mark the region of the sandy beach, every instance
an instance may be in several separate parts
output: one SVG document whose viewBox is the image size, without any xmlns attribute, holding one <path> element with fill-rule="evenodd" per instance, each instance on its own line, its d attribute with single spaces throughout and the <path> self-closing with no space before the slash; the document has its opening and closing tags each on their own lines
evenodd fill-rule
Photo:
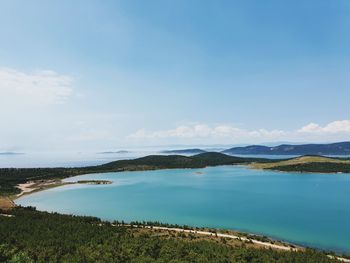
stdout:
<svg viewBox="0 0 350 263">
<path fill-rule="evenodd" d="M 37 184 L 34 182 L 26 182 L 28 183 L 18 184 L 17 186 L 21 191 L 21 193 L 16 196 L 19 197 L 26 193 L 29 193 L 37 189 L 36 187 L 33 187 Z"/>
</svg>

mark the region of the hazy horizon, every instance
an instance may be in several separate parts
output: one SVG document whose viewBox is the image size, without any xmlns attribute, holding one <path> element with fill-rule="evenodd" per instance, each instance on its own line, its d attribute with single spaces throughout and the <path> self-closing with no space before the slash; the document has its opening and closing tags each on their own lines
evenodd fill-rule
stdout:
<svg viewBox="0 0 350 263">
<path fill-rule="evenodd" d="M 0 3 L 0 122 L 0 152 L 11 151 L 27 152 L 36 151 L 100 151 L 109 149 L 166 145 L 217 145 L 260 144 L 283 141 L 301 143 L 316 143 L 350 141 L 350 73 L 350 33 L 350 1 L 320 1 L 222 1 L 218 2 L 186 1 L 96 1 L 34 1 L 28 2 L 13 0 Z"/>
</svg>

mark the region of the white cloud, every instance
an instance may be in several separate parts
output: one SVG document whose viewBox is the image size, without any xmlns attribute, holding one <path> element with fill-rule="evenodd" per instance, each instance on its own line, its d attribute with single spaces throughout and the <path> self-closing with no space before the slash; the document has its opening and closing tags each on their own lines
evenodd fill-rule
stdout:
<svg viewBox="0 0 350 263">
<path fill-rule="evenodd" d="M 175 143 L 199 142 L 204 143 L 256 143 L 280 141 L 303 142 L 322 142 L 350 140 L 350 120 L 341 120 L 332 122 L 323 126 L 315 123 L 311 123 L 297 130 L 273 130 L 263 129 L 249 130 L 236 127 L 232 125 L 218 125 L 214 126 L 203 124 L 185 125 L 177 127 L 173 129 L 153 131 L 148 131 L 144 129 L 141 129 L 127 136 L 127 139 L 140 142 L 144 141 L 150 143 L 158 142 Z"/>
<path fill-rule="evenodd" d="M 73 80 L 70 76 L 62 75 L 50 70 L 42 70 L 28 73 L 8 68 L 0 68 L 0 98 L 5 102 L 27 102 L 37 104 L 48 104 L 63 103 L 72 95 L 73 91 L 72 84 Z"/>
<path fill-rule="evenodd" d="M 263 129 L 252 131 L 247 130 L 238 128 L 231 125 L 224 125 L 212 126 L 201 124 L 194 125 L 180 126 L 173 129 L 166 130 L 160 131 L 147 131 L 144 129 L 139 130 L 129 135 L 127 139 L 137 139 L 135 140 L 150 139 L 176 138 L 189 139 L 202 138 L 223 139 L 240 139 L 259 138 L 264 139 L 281 137 L 281 136 L 285 135 L 285 132 L 280 130 L 267 130 Z"/>
<path fill-rule="evenodd" d="M 313 123 L 311 123 L 307 125 L 298 130 L 298 132 L 304 132 L 306 133 L 311 132 L 315 132 L 320 131 L 321 127 L 317 124 Z"/>
<path fill-rule="evenodd" d="M 305 133 L 332 133 L 330 134 L 337 133 L 350 133 L 350 120 L 342 120 L 340 121 L 335 121 L 328 124 L 324 126 L 323 127 L 317 124 L 313 123 L 311 123 L 305 126 L 298 130 L 298 132 Z"/>
</svg>

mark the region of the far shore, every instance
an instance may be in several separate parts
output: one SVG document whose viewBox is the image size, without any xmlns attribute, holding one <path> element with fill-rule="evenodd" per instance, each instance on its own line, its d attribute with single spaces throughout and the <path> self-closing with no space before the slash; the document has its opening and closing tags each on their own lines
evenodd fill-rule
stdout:
<svg viewBox="0 0 350 263">
<path fill-rule="evenodd" d="M 18 184 L 17 186 L 21 191 L 22 192 L 16 195 L 10 199 L 15 200 L 25 195 L 27 195 L 36 192 L 46 190 L 52 188 L 66 185 L 77 184 L 102 185 L 111 184 L 112 184 L 112 181 L 104 180 L 79 180 L 75 182 L 63 182 L 63 180 L 56 179 L 58 180 L 48 180 L 30 181 L 22 184 Z"/>
</svg>

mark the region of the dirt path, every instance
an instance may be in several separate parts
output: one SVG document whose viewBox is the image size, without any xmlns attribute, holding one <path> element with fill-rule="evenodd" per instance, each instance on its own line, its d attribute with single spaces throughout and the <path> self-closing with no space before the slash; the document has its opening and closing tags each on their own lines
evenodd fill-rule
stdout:
<svg viewBox="0 0 350 263">
<path fill-rule="evenodd" d="M 133 227 L 141 227 L 149 229 L 150 229 L 179 232 L 183 233 L 187 233 L 203 235 L 207 236 L 218 237 L 234 239 L 242 241 L 251 242 L 258 245 L 268 248 L 269 248 L 286 251 L 300 251 L 304 249 L 305 248 L 299 247 L 294 247 L 286 245 L 279 245 L 248 238 L 246 237 L 242 237 L 230 234 L 215 233 L 213 232 L 196 230 L 192 230 L 177 228 L 162 227 L 154 226 L 141 226 L 133 225 Z M 350 263 L 350 259 L 340 257 L 331 255 L 328 255 L 329 258 L 336 259 L 342 262 Z"/>
<path fill-rule="evenodd" d="M 172 231 L 179 232 L 196 234 L 209 236 L 227 238 L 239 240 L 244 241 L 251 242 L 255 244 L 270 248 L 271 248 L 288 251 L 297 251 L 300 249 L 294 247 L 283 245 L 279 245 L 261 241 L 244 237 L 228 234 L 216 233 L 207 231 L 191 230 L 178 228 L 174 228 L 150 226 L 145 226 L 145 228 Z"/>
</svg>

